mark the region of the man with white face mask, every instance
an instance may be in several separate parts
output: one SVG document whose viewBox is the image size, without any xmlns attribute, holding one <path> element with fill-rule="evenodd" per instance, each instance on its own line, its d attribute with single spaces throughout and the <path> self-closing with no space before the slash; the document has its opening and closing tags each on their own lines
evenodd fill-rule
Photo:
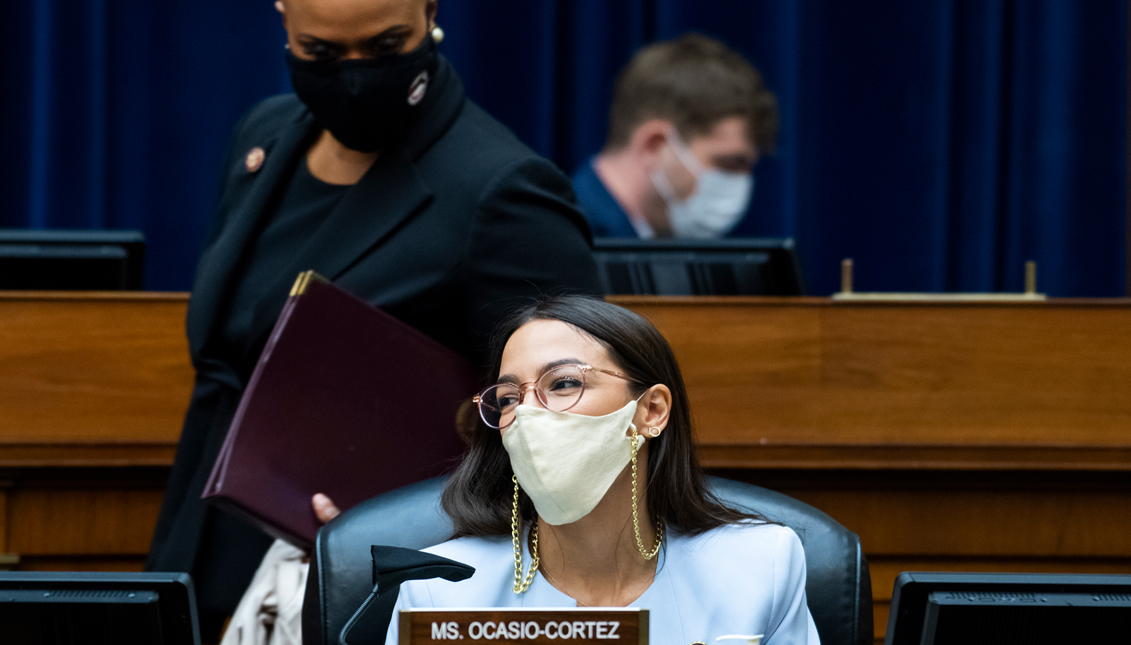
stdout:
<svg viewBox="0 0 1131 645">
<path fill-rule="evenodd" d="M 754 189 L 753 168 L 762 153 L 772 152 L 778 125 L 776 98 L 764 85 L 761 74 L 744 57 L 717 41 L 694 33 L 675 40 L 656 43 L 640 50 L 618 77 L 610 110 L 609 134 L 604 149 L 575 172 L 573 182 L 582 209 L 588 218 L 595 237 L 621 237 L 710 239 L 728 235 L 745 215 Z"/>
</svg>

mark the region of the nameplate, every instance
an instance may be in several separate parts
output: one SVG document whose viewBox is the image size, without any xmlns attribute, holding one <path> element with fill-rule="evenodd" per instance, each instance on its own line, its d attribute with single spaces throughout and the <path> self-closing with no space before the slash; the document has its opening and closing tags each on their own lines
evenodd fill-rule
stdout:
<svg viewBox="0 0 1131 645">
<path fill-rule="evenodd" d="M 464 641 L 460 645 L 484 643 L 525 643 L 547 645 L 648 645 L 648 609 L 634 608 L 564 608 L 468 609 L 410 609 L 401 611 L 399 617 L 399 645 L 455 645 L 454 641 Z"/>
</svg>

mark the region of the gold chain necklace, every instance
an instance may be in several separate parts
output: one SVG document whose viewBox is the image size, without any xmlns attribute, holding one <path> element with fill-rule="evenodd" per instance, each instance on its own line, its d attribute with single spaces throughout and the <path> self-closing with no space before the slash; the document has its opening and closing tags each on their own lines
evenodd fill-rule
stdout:
<svg viewBox="0 0 1131 645">
<path fill-rule="evenodd" d="M 514 490 L 512 514 L 512 537 L 515 565 L 514 594 L 520 594 L 526 592 L 529 588 L 539 567 L 538 542 L 538 528 L 536 520 L 532 525 L 531 532 L 531 547 L 532 563 L 524 582 L 522 574 L 522 560 L 519 533 L 519 486 L 516 475 L 511 475 L 514 483 Z"/>
</svg>

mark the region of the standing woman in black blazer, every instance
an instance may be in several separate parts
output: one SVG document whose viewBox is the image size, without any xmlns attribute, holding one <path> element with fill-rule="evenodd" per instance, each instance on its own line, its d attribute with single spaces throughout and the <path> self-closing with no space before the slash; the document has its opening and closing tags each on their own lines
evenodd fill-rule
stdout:
<svg viewBox="0 0 1131 645">
<path fill-rule="evenodd" d="M 287 60 L 296 94 L 273 97 L 254 107 L 237 126 L 227 156 L 218 212 L 198 270 L 186 320 L 196 382 L 148 562 L 149 570 L 190 571 L 196 581 L 204 642 L 215 641 L 224 618 L 233 610 L 272 539 L 249 526 L 209 507 L 199 498 L 241 395 L 297 273 L 310 268 L 475 361 L 485 360 L 488 333 L 510 308 L 529 297 L 563 291 L 591 293 L 599 291 L 586 222 L 576 208 L 568 179 L 465 97 L 462 84 L 449 62 L 436 52 L 435 0 L 278 0 L 288 35 Z"/>
</svg>

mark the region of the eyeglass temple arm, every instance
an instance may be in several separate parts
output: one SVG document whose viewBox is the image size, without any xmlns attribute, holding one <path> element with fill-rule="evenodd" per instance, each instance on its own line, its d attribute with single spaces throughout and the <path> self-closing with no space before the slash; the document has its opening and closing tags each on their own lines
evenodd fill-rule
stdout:
<svg viewBox="0 0 1131 645">
<path fill-rule="evenodd" d="M 631 381 L 643 385 L 645 384 L 640 381 L 623 373 L 594 367 L 590 365 L 584 365 L 582 367 L 583 371 L 591 370 L 614 376 L 622 379 Z"/>
</svg>

